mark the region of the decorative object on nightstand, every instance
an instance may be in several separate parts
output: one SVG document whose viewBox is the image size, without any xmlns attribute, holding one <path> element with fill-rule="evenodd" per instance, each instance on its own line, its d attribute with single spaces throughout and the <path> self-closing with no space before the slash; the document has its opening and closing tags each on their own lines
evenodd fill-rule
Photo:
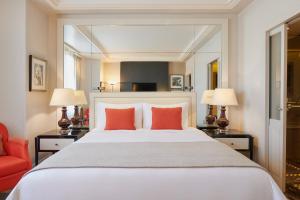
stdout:
<svg viewBox="0 0 300 200">
<path fill-rule="evenodd" d="M 104 82 L 100 81 L 99 86 L 97 89 L 100 91 L 98 92 L 102 92 L 105 91 Z"/>
<path fill-rule="evenodd" d="M 68 117 L 67 114 L 67 106 L 74 105 L 75 103 L 75 101 L 74 90 L 70 89 L 62 88 L 58 88 L 54 90 L 50 103 L 51 107 L 52 106 L 62 107 L 62 116 L 60 120 L 58 122 L 59 127 L 61 127 L 60 133 L 63 134 L 67 134 L 69 131 L 68 127 L 70 126 L 71 122 Z"/>
<path fill-rule="evenodd" d="M 220 133 L 224 133 L 226 132 L 226 128 L 229 124 L 229 120 L 226 117 L 226 106 L 234 106 L 238 105 L 237 99 L 235 93 L 233 89 L 226 88 L 228 89 L 221 88 L 217 88 L 214 93 L 212 101 L 212 105 L 216 105 L 221 106 L 221 111 L 220 116 L 217 120 L 217 125 L 218 125 L 220 129 Z"/>
<path fill-rule="evenodd" d="M 82 126 L 83 118 L 83 109 L 82 105 L 86 105 L 87 103 L 86 97 L 83 90 L 76 90 L 75 92 L 74 90 L 75 100 L 74 113 L 74 117 L 71 119 L 73 127 L 78 127 Z M 79 106 L 81 106 L 80 111 L 80 115 L 79 112 Z"/>
<path fill-rule="evenodd" d="M 35 137 L 35 164 L 36 166 L 39 162 L 39 153 L 42 152 L 49 152 L 53 153 L 57 152 L 67 146 L 71 144 L 85 135 L 88 131 L 89 130 L 82 130 L 78 132 L 76 130 L 76 134 L 74 134 L 70 131 L 69 130 L 68 134 L 62 135 L 58 131 L 54 130 L 49 132 L 43 133 Z"/>
<path fill-rule="evenodd" d="M 199 125 L 201 126 L 197 126 L 198 129 L 203 131 L 204 132 L 209 136 L 225 144 L 239 152 L 246 156 L 252 160 L 253 160 L 253 137 L 245 132 L 241 131 L 233 130 L 229 130 L 228 129 L 227 134 L 219 134 L 215 127 L 211 126 L 209 126 L 211 127 Z"/>
<path fill-rule="evenodd" d="M 88 127 L 89 125 L 89 108 L 88 108 L 84 110 L 84 118 L 83 125 Z"/>
<path fill-rule="evenodd" d="M 209 109 L 209 113 L 208 114 L 206 117 L 206 123 L 210 125 L 214 124 L 215 120 L 216 122 L 216 117 L 217 116 L 213 115 L 213 108 L 212 101 L 214 93 L 214 90 L 205 90 L 203 93 L 201 101 L 202 104 L 207 104 Z"/>
</svg>

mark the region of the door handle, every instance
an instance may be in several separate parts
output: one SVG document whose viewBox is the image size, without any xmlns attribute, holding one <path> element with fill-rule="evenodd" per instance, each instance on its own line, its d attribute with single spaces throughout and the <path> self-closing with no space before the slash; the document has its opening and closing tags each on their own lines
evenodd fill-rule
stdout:
<svg viewBox="0 0 300 200">
<path fill-rule="evenodd" d="M 279 111 L 283 111 L 283 108 L 279 107 L 276 109 Z"/>
<path fill-rule="evenodd" d="M 295 104 L 289 103 L 287 105 L 287 111 L 288 111 L 294 108 L 300 108 L 300 105 L 299 104 Z"/>
</svg>

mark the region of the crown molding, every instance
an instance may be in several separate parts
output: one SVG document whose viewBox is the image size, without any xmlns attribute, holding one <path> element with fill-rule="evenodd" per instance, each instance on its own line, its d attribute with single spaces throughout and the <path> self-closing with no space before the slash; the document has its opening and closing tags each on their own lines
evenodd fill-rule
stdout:
<svg viewBox="0 0 300 200">
<path fill-rule="evenodd" d="M 148 4 L 130 4 L 126 3 L 122 4 L 112 4 L 100 3 L 96 1 L 89 1 L 89 2 L 82 0 L 83 1 L 75 0 L 46 0 L 47 3 L 55 10 L 60 12 L 65 11 L 86 11 L 90 10 L 107 11 L 130 11 L 134 10 L 138 11 L 145 10 L 151 11 L 174 10 L 178 11 L 203 10 L 217 10 L 221 11 L 234 9 L 242 0 L 228 0 L 223 3 L 212 3 L 184 4 L 154 4 L 156 3 Z"/>
</svg>

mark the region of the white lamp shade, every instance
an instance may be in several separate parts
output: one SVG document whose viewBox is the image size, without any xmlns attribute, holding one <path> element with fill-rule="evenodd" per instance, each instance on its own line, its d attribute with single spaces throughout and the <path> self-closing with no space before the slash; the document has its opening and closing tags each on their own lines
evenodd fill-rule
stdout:
<svg viewBox="0 0 300 200">
<path fill-rule="evenodd" d="M 211 105 L 212 103 L 213 96 L 214 94 L 214 90 L 205 90 L 202 95 L 201 103 L 203 104 L 207 104 Z"/>
<path fill-rule="evenodd" d="M 212 105 L 229 106 L 239 105 L 234 91 L 233 89 L 216 88 L 218 89 L 215 89 L 214 94 L 212 100 Z"/>
<path fill-rule="evenodd" d="M 111 80 L 110 79 L 107 83 L 110 85 L 116 85 L 117 83 L 117 81 Z"/>
<path fill-rule="evenodd" d="M 75 93 L 75 101 L 76 101 L 75 105 L 85 105 L 87 104 L 87 100 L 85 94 L 83 90 L 77 90 L 73 93 Z"/>
<path fill-rule="evenodd" d="M 74 91 L 73 89 L 61 88 L 56 88 L 58 89 L 54 89 L 50 103 L 51 106 L 57 106 L 62 107 L 66 106 L 75 105 L 75 98 Z"/>
</svg>

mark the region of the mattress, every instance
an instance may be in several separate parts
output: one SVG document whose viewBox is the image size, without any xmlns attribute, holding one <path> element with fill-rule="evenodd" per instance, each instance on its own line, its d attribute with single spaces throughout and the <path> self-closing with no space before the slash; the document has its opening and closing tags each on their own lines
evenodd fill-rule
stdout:
<svg viewBox="0 0 300 200">
<path fill-rule="evenodd" d="M 62 199 L 82 200 L 93 199 L 118 200 L 148 200 L 158 199 L 187 200 L 206 199 L 211 200 L 228 199 L 232 200 L 236 199 L 251 200 L 263 199 L 264 200 L 275 199 L 277 200 L 285 198 L 281 191 L 268 173 L 264 170 L 257 168 L 233 168 L 215 167 L 213 168 L 92 168 L 52 169 L 37 171 L 24 176 L 9 196 L 7 200 L 37 200 L 41 199 L 45 200 Z M 149 142 L 202 142 L 211 141 L 218 142 L 197 129 L 189 128 L 181 131 L 167 130 L 147 130 L 141 129 L 133 131 L 102 131 L 95 129 L 76 142 L 78 143 L 96 143 Z"/>
</svg>

